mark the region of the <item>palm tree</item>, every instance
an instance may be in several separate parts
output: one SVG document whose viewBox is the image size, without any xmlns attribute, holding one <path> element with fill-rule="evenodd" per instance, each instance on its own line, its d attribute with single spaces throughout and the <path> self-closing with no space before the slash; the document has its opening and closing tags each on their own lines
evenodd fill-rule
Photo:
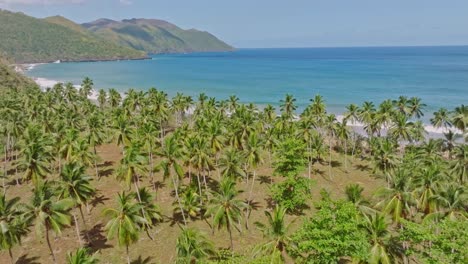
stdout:
<svg viewBox="0 0 468 264">
<path fill-rule="evenodd" d="M 388 176 L 390 171 L 394 169 L 397 165 L 398 157 L 396 153 L 398 144 L 390 138 L 373 138 L 371 142 L 375 142 L 371 144 L 372 148 L 372 160 L 374 164 L 374 172 L 382 172 L 388 184 L 389 182 Z"/>
<path fill-rule="evenodd" d="M 157 153 L 162 159 L 159 165 L 163 172 L 164 177 L 171 177 L 177 201 L 181 210 L 185 226 L 186 224 L 186 220 L 185 216 L 179 195 L 178 188 L 179 190 L 179 180 L 183 175 L 183 170 L 182 166 L 178 163 L 178 159 L 182 158 L 182 151 L 183 149 L 180 145 L 176 140 L 174 136 L 170 136 L 165 139 L 162 147 L 158 153 Z"/>
<path fill-rule="evenodd" d="M 412 184 L 414 188 L 414 193 L 417 199 L 418 209 L 427 214 L 432 213 L 437 210 L 435 200 L 432 199 L 438 189 L 440 184 L 444 178 L 440 167 L 436 163 L 428 166 L 424 166 L 412 179 Z"/>
<path fill-rule="evenodd" d="M 73 253 L 68 253 L 67 256 L 67 264 L 98 264 L 98 260 L 95 256 L 90 254 L 88 249 L 86 248 L 78 248 L 73 255 Z"/>
<path fill-rule="evenodd" d="M 375 211 L 370 205 L 369 201 L 363 197 L 362 193 L 364 189 L 362 186 L 356 183 L 357 184 L 350 184 L 346 186 L 345 191 L 346 196 L 347 200 L 353 203 L 359 211 L 363 214 L 367 214 L 375 212 Z"/>
<path fill-rule="evenodd" d="M 105 90 L 101 89 L 100 89 L 98 93 L 98 96 L 97 101 L 99 102 L 99 106 L 102 110 L 106 105 L 107 101 L 107 94 Z"/>
<path fill-rule="evenodd" d="M 104 142 L 105 135 L 104 130 L 104 124 L 102 116 L 99 114 L 95 113 L 90 116 L 86 121 L 87 121 L 87 133 L 86 137 L 89 145 L 93 148 L 94 156 L 94 164 L 96 176 L 97 177 L 99 178 L 99 174 L 97 166 L 97 157 L 98 159 L 97 151 L 96 147 L 100 145 Z"/>
<path fill-rule="evenodd" d="M 206 212 L 206 216 L 213 216 L 213 228 L 217 227 L 219 229 L 226 228 L 229 234 L 230 242 L 230 249 L 233 250 L 233 246 L 232 229 L 233 227 L 240 232 L 240 229 L 237 224 L 241 220 L 242 214 L 242 210 L 247 207 L 246 203 L 236 198 L 240 192 L 235 188 L 235 182 L 228 178 L 224 178 L 220 184 L 219 190 L 213 194 L 213 198 L 210 202 L 211 206 Z"/>
<path fill-rule="evenodd" d="M 38 186 L 40 182 L 49 172 L 49 166 L 53 158 L 52 153 L 52 142 L 51 138 L 43 134 L 38 126 L 32 125 L 26 129 L 23 138 L 20 142 L 21 150 L 19 158 L 17 162 L 17 168 L 25 170 L 23 178 L 26 180 L 31 180 L 35 186 Z"/>
<path fill-rule="evenodd" d="M 420 118 L 424 115 L 423 111 L 426 106 L 427 105 L 421 102 L 421 98 L 413 97 L 412 96 L 409 100 L 409 112 L 408 112 L 410 117 L 415 117 L 419 119 Z"/>
<path fill-rule="evenodd" d="M 94 83 L 93 82 L 90 78 L 86 77 L 85 77 L 82 82 L 81 87 L 79 92 L 82 97 L 87 98 L 91 95 L 91 92 L 93 88 Z"/>
<path fill-rule="evenodd" d="M 455 175 L 459 182 L 459 183 L 463 185 L 466 181 L 466 179 L 468 171 L 468 145 L 462 145 L 455 147 L 455 148 L 453 152 L 453 161 L 451 161 L 451 171 L 453 175 Z"/>
<path fill-rule="evenodd" d="M 178 204 L 178 200 L 174 202 L 174 205 L 177 205 L 173 212 L 185 213 L 192 219 L 196 219 L 201 213 L 204 207 L 202 205 L 205 197 L 198 194 L 196 188 L 192 185 L 188 185 L 190 186 L 185 186 L 181 189 L 180 194 L 180 198 L 183 212 L 181 210 Z"/>
<path fill-rule="evenodd" d="M 397 263 L 396 259 L 397 259 L 399 255 L 402 255 L 403 251 L 400 245 L 396 243 L 396 240 L 392 238 L 389 229 L 389 225 L 386 217 L 379 213 L 374 213 L 368 216 L 365 216 L 365 223 L 364 225 L 370 237 L 371 242 L 372 246 L 368 260 L 369 264 L 384 264 Z"/>
<path fill-rule="evenodd" d="M 332 153 L 332 140 L 333 140 L 336 133 L 336 118 L 334 114 L 329 114 L 331 115 L 326 116 L 324 122 L 325 128 L 327 132 L 329 141 L 329 177 L 331 180 L 332 176 L 331 173 L 332 159 L 331 155 Z"/>
<path fill-rule="evenodd" d="M 263 163 L 262 154 L 261 144 L 262 144 L 261 140 L 259 139 L 256 133 L 252 133 L 249 137 L 247 143 L 245 147 L 245 151 L 246 161 L 249 166 L 253 172 L 253 177 L 251 186 L 248 198 L 248 205 L 250 205 L 252 193 L 253 191 L 256 178 L 256 170 L 257 166 Z"/>
<path fill-rule="evenodd" d="M 92 178 L 86 175 L 86 168 L 75 163 L 69 163 L 64 166 L 60 176 L 62 178 L 57 182 L 58 186 L 57 190 L 58 192 L 58 198 L 68 198 L 73 199 L 76 207 L 80 212 L 83 222 L 85 226 L 85 232 L 87 232 L 86 221 L 82 210 L 84 205 L 86 205 L 91 200 L 95 193 L 95 190 L 91 184 Z M 73 215 L 78 237 L 80 244 L 82 244 L 78 222 L 75 212 Z"/>
<path fill-rule="evenodd" d="M 468 220 L 468 215 L 466 211 L 467 206 L 468 196 L 466 190 L 466 186 L 462 186 L 451 183 L 447 183 L 446 185 L 442 187 L 440 191 L 430 198 L 430 200 L 435 201 L 439 209 L 435 212 L 426 216 L 427 219 L 434 219 L 447 218 L 453 221 L 460 219 Z"/>
<path fill-rule="evenodd" d="M 450 114 L 448 110 L 444 108 L 440 108 L 439 110 L 433 113 L 434 117 L 430 119 L 431 124 L 436 128 L 444 127 L 446 129 L 452 126 L 451 121 Z"/>
<path fill-rule="evenodd" d="M 264 243 L 259 246 L 259 250 L 266 255 L 271 255 L 272 257 L 279 256 L 281 259 L 274 261 L 273 257 L 271 262 L 283 262 L 284 258 L 283 254 L 288 245 L 290 241 L 289 233 L 289 229 L 292 222 L 286 225 L 285 218 L 287 213 L 287 209 L 277 204 L 274 209 L 273 212 L 265 211 L 265 214 L 267 218 L 268 224 L 264 224 L 259 222 L 255 222 L 255 224 L 260 231 L 262 231 L 264 237 L 267 238 L 267 242 Z M 277 252 L 280 254 L 275 254 Z"/>
<path fill-rule="evenodd" d="M 294 115 L 294 111 L 295 111 L 297 107 L 295 104 L 296 100 L 291 94 L 287 94 L 285 97 L 285 99 L 280 101 L 280 109 L 283 114 L 290 120 L 292 119 Z"/>
<path fill-rule="evenodd" d="M 139 175 L 143 174 L 146 170 L 147 158 L 141 153 L 141 145 L 137 142 L 133 142 L 127 147 L 125 147 L 124 155 L 120 162 L 117 172 L 116 176 L 119 181 L 123 181 L 127 186 L 127 187 L 131 187 L 132 182 L 135 186 L 135 190 L 138 191 L 139 186 L 138 185 L 139 179 Z"/>
<path fill-rule="evenodd" d="M 244 163 L 244 159 L 245 157 L 237 150 L 233 148 L 229 148 L 224 151 L 224 152 L 220 159 L 219 164 L 219 168 L 221 168 L 221 174 L 223 178 L 228 177 L 235 179 L 246 176 L 246 172 L 243 170 L 242 165 Z"/>
<path fill-rule="evenodd" d="M 147 234 L 149 238 L 153 240 L 152 236 L 149 233 L 149 229 L 157 224 L 163 220 L 163 215 L 162 215 L 160 207 L 154 203 L 155 197 L 145 187 L 138 189 L 139 198 L 141 201 L 136 200 L 141 204 L 141 216 L 146 219 L 146 223 L 142 227 Z M 138 199 L 138 195 L 136 198 Z"/>
<path fill-rule="evenodd" d="M 47 181 L 37 186 L 34 191 L 31 204 L 26 206 L 25 220 L 34 222 L 35 228 L 37 235 L 41 235 L 44 231 L 49 250 L 55 264 L 57 262 L 50 242 L 49 235 L 51 229 L 56 234 L 61 234 L 62 229 L 71 225 L 71 217 L 69 212 L 74 205 L 74 200 L 69 198 L 61 199 L 56 198 Z"/>
<path fill-rule="evenodd" d="M 112 89 L 109 89 L 109 103 L 112 108 L 115 108 L 120 105 L 122 98 L 121 94 L 114 89 L 110 88 Z"/>
<path fill-rule="evenodd" d="M 21 216 L 23 212 L 19 210 L 18 203 L 21 199 L 18 197 L 8 200 L 4 194 L 0 194 L 0 249 L 8 251 L 10 257 L 11 263 L 15 263 L 12 252 L 12 248 L 16 245 L 21 244 L 21 238 L 28 233 L 28 229 L 27 224 Z"/>
<path fill-rule="evenodd" d="M 214 254 L 215 252 L 214 246 L 212 242 L 207 239 L 206 236 L 197 229 L 193 228 L 181 227 L 182 231 L 178 237 L 176 243 L 176 247 L 178 262 L 185 263 L 197 263 L 198 260 L 202 260 Z"/>
<path fill-rule="evenodd" d="M 106 224 L 105 229 L 107 232 L 107 238 L 110 239 L 117 237 L 119 246 L 126 246 L 127 263 L 130 264 L 129 246 L 138 241 L 140 229 L 141 226 L 147 223 L 146 219 L 140 215 L 143 206 L 139 203 L 132 202 L 134 198 L 134 194 L 127 194 L 124 192 L 118 194 L 117 201 L 117 208 L 108 208 L 103 211 L 104 215 L 110 218 L 109 222 Z"/>
<path fill-rule="evenodd" d="M 391 215 L 394 222 L 398 224 L 404 219 L 408 218 L 411 213 L 411 206 L 413 203 L 413 196 L 411 192 L 410 179 L 408 172 L 406 168 L 397 168 L 389 174 L 389 187 L 379 189 L 376 194 L 377 198 L 378 197 L 383 199 L 375 205 L 377 206 L 375 207 L 382 208 L 383 213 Z"/>
<path fill-rule="evenodd" d="M 452 122 L 453 126 L 459 130 L 464 134 L 465 140 L 466 142 L 468 139 L 468 135 L 467 131 L 468 127 L 468 106 L 462 105 L 460 106 L 455 108 L 455 109 L 452 114 Z"/>
</svg>

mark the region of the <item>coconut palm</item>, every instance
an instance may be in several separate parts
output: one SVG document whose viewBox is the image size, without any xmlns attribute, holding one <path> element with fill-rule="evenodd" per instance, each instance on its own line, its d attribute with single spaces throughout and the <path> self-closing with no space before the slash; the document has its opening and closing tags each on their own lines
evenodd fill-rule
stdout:
<svg viewBox="0 0 468 264">
<path fill-rule="evenodd" d="M 466 186 L 462 186 L 451 183 L 448 183 L 443 187 L 433 196 L 429 199 L 437 204 L 438 210 L 435 212 L 426 216 L 426 219 L 432 220 L 433 219 L 447 218 L 453 221 L 460 219 L 468 220 L 468 215 L 466 211 L 468 198 Z"/>
<path fill-rule="evenodd" d="M 255 222 L 255 224 L 259 230 L 263 233 L 264 237 L 267 238 L 267 242 L 259 245 L 258 250 L 262 252 L 263 254 L 272 256 L 272 262 L 276 263 L 280 261 L 284 261 L 284 257 L 283 254 L 290 241 L 289 233 L 289 229 L 292 222 L 287 225 L 285 218 L 287 213 L 287 209 L 279 205 L 276 205 L 273 212 L 265 211 L 265 215 L 267 218 L 268 223 L 264 224 L 259 222 Z M 275 256 L 279 256 L 279 259 L 274 259 Z"/>
<path fill-rule="evenodd" d="M 421 98 L 416 97 L 412 97 L 409 99 L 408 112 L 409 116 L 413 117 L 420 118 L 424 115 L 423 111 L 426 106 L 426 104 L 422 103 Z"/>
<path fill-rule="evenodd" d="M 406 168 L 402 168 L 400 167 L 388 173 L 389 185 L 388 187 L 382 188 L 377 191 L 376 196 L 382 199 L 376 205 L 377 208 L 381 208 L 383 213 L 390 215 L 395 223 L 400 223 L 402 219 L 408 219 L 411 213 L 411 205 L 414 204 L 414 200 L 413 196 L 411 192 L 412 190 L 410 186 L 410 177 Z"/>
<path fill-rule="evenodd" d="M 40 235 L 45 234 L 47 244 L 54 263 L 57 263 L 55 256 L 49 237 L 51 229 L 57 236 L 66 227 L 71 225 L 71 220 L 70 211 L 76 203 L 70 198 L 60 199 L 56 197 L 48 182 L 45 182 L 38 185 L 34 190 L 33 196 L 30 204 L 26 206 L 24 217 L 29 222 L 33 222 L 36 231 L 36 235 Z"/>
<path fill-rule="evenodd" d="M 69 198 L 73 200 L 75 204 L 75 208 L 79 210 L 83 222 L 85 226 L 85 232 L 87 232 L 86 221 L 83 212 L 83 206 L 86 206 L 88 202 L 92 199 L 95 193 L 95 189 L 91 184 L 92 178 L 86 174 L 86 168 L 75 163 L 66 164 L 61 172 L 60 179 L 57 183 L 57 190 L 58 198 Z M 79 226 L 77 217 L 75 212 L 73 215 L 74 221 L 76 228 L 77 232 L 77 236 L 79 240 L 80 244 L 82 244 Z"/>
<path fill-rule="evenodd" d="M 368 258 L 368 263 L 373 264 L 384 264 L 397 263 L 397 260 L 403 253 L 402 247 L 396 242 L 397 240 L 392 237 L 389 228 L 389 224 L 387 218 L 383 215 L 379 213 L 373 213 L 365 217 L 365 222 L 364 226 L 368 233 L 370 240 L 372 246 L 370 250 L 370 254 Z"/>
<path fill-rule="evenodd" d="M 433 196 L 437 193 L 439 186 L 444 179 L 440 166 L 436 164 L 431 164 L 433 165 L 425 166 L 416 173 L 412 178 L 412 184 L 414 189 L 414 193 L 417 200 L 418 209 L 426 214 L 433 213 L 436 209 L 437 204 L 433 198 Z"/>
<path fill-rule="evenodd" d="M 232 179 L 243 178 L 241 177 L 246 177 L 246 172 L 242 169 L 242 164 L 244 164 L 244 158 L 245 158 L 241 153 L 241 152 L 233 148 L 227 148 L 223 153 L 223 154 L 220 159 L 219 164 L 219 168 L 221 168 L 221 174 L 223 178 L 227 177 L 231 177 Z"/>
<path fill-rule="evenodd" d="M 237 199 L 239 192 L 235 187 L 235 182 L 228 178 L 224 178 L 220 183 L 219 190 L 213 193 L 213 197 L 210 202 L 210 206 L 206 213 L 206 216 L 212 216 L 213 222 L 213 228 L 226 228 L 229 234 L 230 244 L 230 249 L 233 250 L 233 244 L 232 231 L 233 227 L 240 232 L 240 227 L 236 224 L 241 221 L 242 215 L 242 210 L 246 208 L 247 204 L 241 200 Z"/>
<path fill-rule="evenodd" d="M 105 229 L 107 232 L 107 239 L 114 239 L 116 236 L 119 246 L 125 246 L 127 258 L 127 263 L 130 264 L 129 246 L 137 242 L 139 237 L 140 229 L 147 221 L 144 217 L 141 216 L 142 204 L 133 202 L 134 198 L 134 194 L 127 194 L 124 192 L 118 194 L 117 201 L 117 208 L 108 208 L 103 211 L 104 215 L 110 218 L 109 222 L 106 224 Z"/>
<path fill-rule="evenodd" d="M 23 139 L 19 142 L 21 149 L 17 166 L 21 170 L 25 170 L 23 178 L 26 180 L 31 180 L 35 186 L 39 185 L 41 180 L 45 178 L 50 171 L 49 168 L 50 164 L 53 159 L 52 152 L 52 141 L 50 137 L 42 133 L 39 126 L 31 125 L 24 131 Z"/>
<path fill-rule="evenodd" d="M 137 199 L 141 206 L 141 216 L 146 219 L 146 222 L 142 225 L 142 229 L 144 229 L 150 239 L 153 240 L 153 239 L 149 232 L 149 229 L 155 226 L 155 225 L 163 220 L 163 215 L 162 215 L 160 207 L 154 203 L 155 199 L 154 195 L 152 195 L 150 191 L 144 187 L 139 189 L 135 198 Z"/>
<path fill-rule="evenodd" d="M 263 163 L 262 154 L 261 141 L 258 137 L 256 133 L 252 133 L 249 137 L 246 145 L 244 149 L 247 164 L 249 166 L 253 173 L 253 175 L 251 187 L 249 193 L 248 200 L 248 204 L 250 205 L 252 193 L 254 188 L 254 186 L 256 179 L 256 170 L 257 166 Z"/>
<path fill-rule="evenodd" d="M 295 104 L 296 100 L 291 94 L 287 94 L 285 97 L 285 99 L 280 101 L 280 109 L 283 114 L 289 119 L 292 119 L 294 115 L 294 111 L 298 108 L 297 107 Z"/>
<path fill-rule="evenodd" d="M 177 263 L 196 263 L 200 260 L 202 260 L 214 255 L 215 251 L 213 243 L 207 239 L 207 237 L 197 229 L 194 228 L 182 227 L 181 232 L 177 239 L 176 245 L 177 259 L 178 257 Z"/>
<path fill-rule="evenodd" d="M 448 110 L 444 108 L 440 108 L 439 110 L 433 113 L 433 118 L 430 119 L 431 124 L 435 127 L 438 128 L 443 127 L 446 129 L 452 126 L 450 115 L 449 111 Z"/>
<path fill-rule="evenodd" d="M 164 140 L 164 144 L 157 154 L 162 159 L 159 165 L 163 172 L 164 177 L 171 177 L 177 201 L 181 210 L 184 223 L 186 226 L 186 220 L 185 216 L 181 202 L 178 189 L 179 189 L 179 179 L 184 176 L 183 169 L 178 161 L 182 156 L 183 154 L 181 145 L 176 140 L 174 136 L 169 136 Z"/>
<path fill-rule="evenodd" d="M 16 197 L 10 200 L 8 200 L 4 194 L 0 194 L 0 250 L 8 250 L 9 255 L 10 257 L 11 263 L 15 263 L 13 256 L 12 249 L 16 245 L 20 244 L 23 236 L 27 235 L 28 231 L 28 227 L 26 222 L 22 217 L 23 212 L 19 208 L 19 204 L 20 198 Z"/>
<path fill-rule="evenodd" d="M 75 252 L 74 254 L 69 252 L 68 254 L 67 252 L 67 258 L 66 263 L 69 264 L 98 264 L 98 260 L 95 256 L 90 254 L 89 250 L 86 248 L 78 248 Z"/>
<path fill-rule="evenodd" d="M 455 147 L 453 151 L 453 159 L 451 162 L 451 170 L 452 174 L 456 177 L 459 182 L 459 183 L 463 185 L 466 181 L 468 170 L 468 145 L 462 145 Z"/>
<path fill-rule="evenodd" d="M 356 183 L 357 184 L 350 184 L 346 186 L 345 191 L 346 197 L 348 201 L 352 202 L 361 213 L 365 214 L 369 214 L 375 212 L 375 210 L 370 206 L 370 202 L 366 199 L 363 197 L 362 193 L 365 189 L 360 185 Z"/>
<path fill-rule="evenodd" d="M 203 203 L 204 197 L 197 193 L 197 188 L 192 185 L 188 186 L 181 187 L 180 195 L 180 199 L 182 206 L 182 212 L 178 204 L 178 200 L 173 203 L 177 206 L 174 210 L 175 213 L 186 213 L 191 219 L 196 219 L 201 213 L 203 209 Z"/>
<path fill-rule="evenodd" d="M 107 92 L 105 90 L 101 89 L 98 92 L 98 96 L 97 100 L 99 104 L 99 106 L 102 110 L 105 107 L 108 101 L 107 100 Z"/>
</svg>

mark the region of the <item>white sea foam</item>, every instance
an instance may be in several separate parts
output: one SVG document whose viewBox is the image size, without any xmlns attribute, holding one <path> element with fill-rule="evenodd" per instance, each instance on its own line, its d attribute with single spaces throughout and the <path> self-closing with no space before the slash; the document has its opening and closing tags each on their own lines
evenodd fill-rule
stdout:
<svg viewBox="0 0 468 264">
<path fill-rule="evenodd" d="M 51 88 L 55 85 L 62 82 L 56 80 L 52 80 L 44 78 L 38 77 L 40 78 L 35 78 L 33 79 L 39 86 L 42 90 L 46 90 L 47 88 Z M 97 101 L 98 96 L 98 92 L 93 89 L 91 92 L 91 95 L 88 96 L 88 99 L 95 101 Z M 73 86 L 78 90 L 80 90 L 81 89 L 81 85 L 74 84 Z"/>
</svg>

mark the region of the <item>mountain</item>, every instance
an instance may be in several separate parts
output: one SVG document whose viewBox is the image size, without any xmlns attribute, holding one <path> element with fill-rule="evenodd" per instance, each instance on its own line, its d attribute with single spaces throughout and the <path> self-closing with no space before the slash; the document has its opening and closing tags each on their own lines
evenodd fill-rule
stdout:
<svg viewBox="0 0 468 264">
<path fill-rule="evenodd" d="M 160 53 L 208 52 L 213 51 L 231 51 L 233 48 L 206 31 L 201 31 L 194 29 L 185 30 L 180 28 L 175 25 L 163 20 L 151 19 L 129 19 L 120 21 L 116 21 L 108 19 L 99 19 L 92 22 L 82 24 L 82 26 L 98 35 L 104 39 L 135 49 L 155 54 Z"/>
<path fill-rule="evenodd" d="M 9 61 L 4 58 L 0 57 L 0 92 L 5 89 L 20 89 L 32 86 L 36 86 L 35 82 L 22 74 L 16 72 L 10 65 L 12 61 Z"/>
<path fill-rule="evenodd" d="M 56 60 L 67 61 L 83 61 L 106 60 L 129 59 L 141 59 L 147 57 L 146 53 L 127 47 L 121 46 L 101 38 L 77 24 L 62 17 L 53 17 L 45 19 L 39 19 L 28 16 L 22 13 L 15 13 L 4 10 L 0 10 L 0 53 L 12 58 L 17 63 L 51 62 Z"/>
</svg>

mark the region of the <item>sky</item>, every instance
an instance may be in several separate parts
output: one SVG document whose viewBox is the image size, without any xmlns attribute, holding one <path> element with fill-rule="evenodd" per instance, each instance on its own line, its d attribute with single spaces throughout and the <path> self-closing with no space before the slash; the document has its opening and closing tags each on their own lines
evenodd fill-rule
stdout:
<svg viewBox="0 0 468 264">
<path fill-rule="evenodd" d="M 183 28 L 195 28 L 208 31 L 237 48 L 309 47 L 364 46 L 450 45 L 468 45 L 468 0 L 256 0 L 84 0 L 0 0 L 0 8 L 23 12 L 36 17 L 45 17 L 55 15 L 61 15 L 80 23 L 87 22 L 100 18 L 107 18 L 119 20 L 127 18 L 155 18 L 167 20 Z"/>
</svg>

